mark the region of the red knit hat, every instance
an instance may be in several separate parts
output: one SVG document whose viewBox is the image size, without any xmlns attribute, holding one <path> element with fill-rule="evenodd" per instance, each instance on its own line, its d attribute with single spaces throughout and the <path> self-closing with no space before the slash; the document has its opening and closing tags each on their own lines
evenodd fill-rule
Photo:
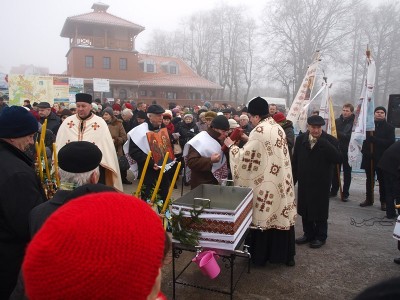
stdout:
<svg viewBox="0 0 400 300">
<path fill-rule="evenodd" d="M 279 123 L 285 121 L 286 119 L 285 115 L 281 112 L 277 112 L 277 113 L 273 115 L 273 120 L 274 118 L 275 122 Z"/>
<path fill-rule="evenodd" d="M 113 110 L 116 111 L 121 111 L 121 106 L 118 104 L 114 104 L 112 107 Z"/>
<path fill-rule="evenodd" d="M 116 193 L 105 192 L 83 196 L 67 203 L 52 214 L 32 240 L 28 247 L 23 265 L 23 274 L 29 299 L 145 299 L 150 293 L 157 277 L 162 263 L 164 247 L 165 234 L 160 219 L 147 203 L 132 196 Z"/>
</svg>

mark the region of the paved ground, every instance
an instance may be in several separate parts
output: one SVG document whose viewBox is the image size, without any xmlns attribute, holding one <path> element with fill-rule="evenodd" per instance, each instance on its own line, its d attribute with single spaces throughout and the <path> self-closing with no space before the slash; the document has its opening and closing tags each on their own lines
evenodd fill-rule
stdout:
<svg viewBox="0 0 400 300">
<path fill-rule="evenodd" d="M 252 266 L 250 274 L 244 272 L 238 283 L 234 295 L 235 299 L 351 299 L 366 287 L 385 279 L 400 275 L 400 266 L 393 263 L 393 258 L 400 256 L 397 246 L 397 241 L 391 238 L 395 222 L 384 218 L 385 214 L 380 209 L 379 199 L 372 207 L 362 208 L 358 204 L 364 200 L 365 190 L 365 176 L 360 173 L 353 173 L 353 179 L 350 191 L 350 201 L 345 203 L 338 198 L 330 198 L 330 216 L 328 222 L 328 239 L 326 245 L 319 249 L 311 249 L 306 245 L 296 246 L 296 264 L 293 268 L 282 265 L 268 265 L 262 268 Z M 183 275 L 182 280 L 189 283 L 195 283 L 211 287 L 225 288 L 229 286 L 229 271 L 223 268 L 223 263 L 219 261 L 222 270 L 220 276 L 216 280 L 211 280 L 202 275 L 197 267 L 192 264 Z M 228 295 L 193 288 L 177 284 L 176 299 L 229 299 Z M 164 266 L 162 289 L 168 298 L 172 300 L 172 264 Z M 194 253 L 184 252 L 177 261 L 177 270 L 194 257 Z M 298 216 L 296 227 L 296 237 L 302 236 L 301 220 Z M 180 190 L 176 190 L 172 196 L 176 199 L 180 197 Z M 237 261 L 236 270 L 244 266 L 243 262 Z M 133 188 L 125 186 L 128 194 Z M 375 199 L 379 198 L 376 186 Z"/>
</svg>

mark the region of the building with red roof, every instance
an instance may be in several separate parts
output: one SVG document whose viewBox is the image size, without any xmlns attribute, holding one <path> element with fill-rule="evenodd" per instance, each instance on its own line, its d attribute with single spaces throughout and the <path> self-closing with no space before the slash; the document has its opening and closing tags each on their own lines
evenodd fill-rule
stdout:
<svg viewBox="0 0 400 300">
<path fill-rule="evenodd" d="M 88 13 L 78 15 L 67 18 L 61 32 L 61 37 L 69 38 L 69 49 L 66 55 L 67 59 L 67 73 L 69 77 L 84 78 L 86 92 L 91 94 L 95 97 L 100 97 L 100 93 L 93 91 L 93 78 L 110 79 L 110 93 L 103 93 L 102 97 L 139 100 L 149 103 L 155 100 L 162 105 L 168 102 L 178 102 L 183 104 L 211 100 L 222 87 L 198 75 L 182 60 L 178 58 L 151 55 L 138 53 L 135 48 L 135 40 L 139 33 L 143 31 L 144 27 L 111 14 L 107 12 L 108 5 L 101 3 L 94 3 L 92 7 L 93 11 Z"/>
</svg>

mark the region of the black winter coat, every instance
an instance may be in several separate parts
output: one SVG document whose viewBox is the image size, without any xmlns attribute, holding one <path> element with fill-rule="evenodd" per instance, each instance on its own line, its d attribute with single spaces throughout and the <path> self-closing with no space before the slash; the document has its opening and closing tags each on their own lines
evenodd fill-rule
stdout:
<svg viewBox="0 0 400 300">
<path fill-rule="evenodd" d="M 292 165 L 293 176 L 295 183 L 298 182 L 298 213 L 309 221 L 324 220 L 328 219 L 329 209 L 329 196 L 332 179 L 333 169 L 334 165 L 341 162 L 342 158 L 338 146 L 338 142 L 336 138 L 324 132 L 311 150 L 309 139 L 309 131 L 298 136 L 295 143 Z"/>
<path fill-rule="evenodd" d="M 352 129 L 355 117 L 353 113 L 349 118 L 345 119 L 342 114 L 340 117 L 335 120 L 335 122 L 337 133 L 339 143 L 339 147 L 343 154 L 347 154 L 348 149 L 352 132 Z"/>
<path fill-rule="evenodd" d="M 179 142 L 182 148 L 183 149 L 186 143 L 196 135 L 199 133 L 199 130 L 197 126 L 193 121 L 190 123 L 185 123 L 184 120 L 176 130 L 174 131 L 180 133 Z"/>
<path fill-rule="evenodd" d="M 61 123 L 60 117 L 59 117 L 53 112 L 51 112 L 47 118 L 41 118 L 40 119 L 40 123 L 43 124 L 45 120 L 46 119 L 47 119 L 47 129 L 51 130 L 55 135 L 56 135 Z"/>
<path fill-rule="evenodd" d="M 34 170 L 33 163 L 23 152 L 6 142 L 0 140 L 0 227 L 0 299 L 7 299 L 14 288 L 24 255 L 26 246 L 30 240 L 29 225 L 28 221 L 31 209 L 40 204 L 45 200 L 45 195 L 40 183 L 40 181 Z M 9 294 L 6 296 L 7 290 Z"/>
<path fill-rule="evenodd" d="M 373 158 L 375 166 L 379 163 L 379 161 L 386 149 L 390 147 L 395 141 L 395 128 L 385 120 L 380 121 L 375 121 L 375 130 L 372 137 L 367 131 L 367 136 L 365 141 L 363 143 L 361 152 L 363 156 L 362 155 L 361 169 L 366 169 L 370 163 Z M 372 152 L 370 151 L 372 147 Z M 373 145 L 371 148 L 371 144 Z"/>
</svg>

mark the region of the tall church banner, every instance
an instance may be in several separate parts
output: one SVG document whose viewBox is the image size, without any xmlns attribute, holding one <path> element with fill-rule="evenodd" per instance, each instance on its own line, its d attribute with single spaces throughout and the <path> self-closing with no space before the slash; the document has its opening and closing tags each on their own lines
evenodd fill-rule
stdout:
<svg viewBox="0 0 400 300">
<path fill-rule="evenodd" d="M 314 87 L 317 69 L 320 60 L 320 56 L 319 52 L 317 52 L 312 63 L 308 68 L 306 74 L 293 102 L 287 115 L 287 119 L 293 122 L 296 131 L 300 130 L 305 131 L 304 125 L 306 122 L 308 114 L 308 104 L 310 104 L 312 91 Z"/>
</svg>

